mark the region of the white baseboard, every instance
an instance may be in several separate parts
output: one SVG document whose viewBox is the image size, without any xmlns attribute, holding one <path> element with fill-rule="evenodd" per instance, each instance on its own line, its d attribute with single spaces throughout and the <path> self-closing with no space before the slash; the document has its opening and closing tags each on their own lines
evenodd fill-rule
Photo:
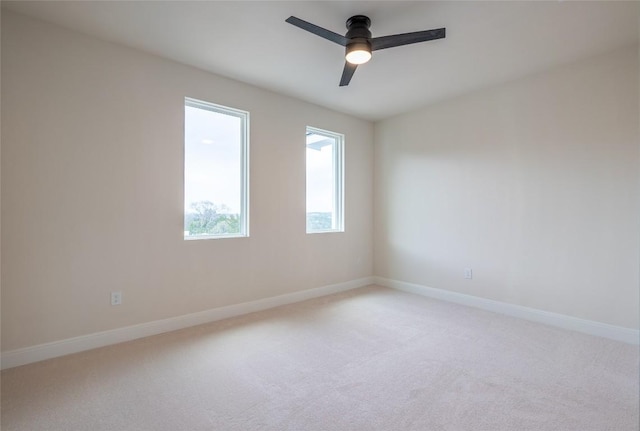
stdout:
<svg viewBox="0 0 640 431">
<path fill-rule="evenodd" d="M 378 277 L 374 277 L 375 283 L 381 286 L 392 288 L 436 299 L 442 300 L 506 315 L 591 335 L 598 336 L 636 345 L 640 344 L 640 331 L 627 328 L 578 318 L 517 305 L 487 299 L 455 292 L 443 290 L 406 282 Z"/>
<path fill-rule="evenodd" d="M 258 300 L 244 303 L 217 308 L 191 314 L 90 334 L 9 351 L 3 352 L 0 358 L 1 369 L 5 369 L 92 349 L 198 325 L 289 304 L 365 286 L 374 283 L 374 277 L 366 277 L 345 282 Z"/>
</svg>

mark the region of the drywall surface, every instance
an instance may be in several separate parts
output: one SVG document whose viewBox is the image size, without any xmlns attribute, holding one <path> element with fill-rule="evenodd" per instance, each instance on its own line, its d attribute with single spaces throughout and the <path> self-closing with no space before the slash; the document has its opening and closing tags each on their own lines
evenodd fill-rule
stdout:
<svg viewBox="0 0 640 431">
<path fill-rule="evenodd" d="M 375 124 L 374 272 L 377 276 L 448 290 L 630 328 L 638 328 L 639 288 L 639 230 L 640 218 L 638 102 L 638 47 L 634 46 L 462 97 Z M 464 268 L 471 268 L 473 279 L 464 279 Z"/>
<path fill-rule="evenodd" d="M 5 351 L 294 292 L 352 280 L 372 275 L 372 208 L 373 124 L 127 48 L 99 40 L 5 11 L 2 16 L 2 346 Z M 250 238 L 183 241 L 183 129 L 185 96 L 250 111 Z M 307 125 L 346 134 L 346 233 L 305 234 L 305 129 Z M 123 291 L 123 305 L 110 306 L 110 291 Z"/>
</svg>

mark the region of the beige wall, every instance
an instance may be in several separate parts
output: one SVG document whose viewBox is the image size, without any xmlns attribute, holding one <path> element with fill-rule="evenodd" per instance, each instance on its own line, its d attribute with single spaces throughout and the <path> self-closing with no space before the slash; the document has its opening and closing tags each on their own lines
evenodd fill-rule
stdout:
<svg viewBox="0 0 640 431">
<path fill-rule="evenodd" d="M 379 276 L 448 290 L 630 328 L 638 328 L 640 208 L 639 204 L 638 47 L 629 48 L 449 101 L 375 124 L 374 272 Z M 473 280 L 462 279 L 465 266 L 473 269 Z"/>
<path fill-rule="evenodd" d="M 4 11 L 2 20 L 2 346 L 5 351 L 38 344 L 365 277 L 372 275 L 372 202 L 373 124 L 259 89 L 140 52 L 87 37 Z M 200 241 L 183 241 L 183 105 L 185 95 L 251 112 L 250 206 L 250 238 Z M 305 231 L 305 128 L 309 125 L 346 134 L 346 233 L 306 235 Z M 112 307 L 108 301 L 112 290 L 123 290 L 124 305 Z"/>
</svg>

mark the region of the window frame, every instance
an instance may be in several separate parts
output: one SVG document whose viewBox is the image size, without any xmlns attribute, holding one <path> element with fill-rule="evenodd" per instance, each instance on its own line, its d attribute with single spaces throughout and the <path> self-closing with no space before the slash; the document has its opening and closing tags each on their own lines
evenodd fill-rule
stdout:
<svg viewBox="0 0 640 431">
<path fill-rule="evenodd" d="M 307 234 L 338 233 L 345 232 L 345 209 L 344 199 L 345 171 L 344 155 L 345 147 L 345 135 L 343 134 L 311 126 L 306 126 L 305 141 L 305 230 Z M 332 220 L 332 226 L 336 226 L 329 229 L 325 229 L 309 230 L 307 220 L 308 209 L 306 200 L 307 194 L 306 185 L 309 173 L 307 169 L 306 156 L 307 146 L 306 137 L 311 134 L 320 135 L 334 140 L 333 165 L 334 191 L 334 198 L 335 220 Z"/>
<path fill-rule="evenodd" d="M 240 229 L 240 233 L 186 236 L 183 229 L 183 237 L 184 241 L 198 240 L 240 238 L 244 238 L 249 237 L 249 133 L 250 112 L 217 104 L 189 97 L 184 97 L 184 111 L 188 107 L 196 108 L 239 118 L 241 123 L 240 130 Z M 186 202 L 184 202 L 186 191 L 186 121 L 183 115 L 183 226 L 186 215 Z"/>
</svg>

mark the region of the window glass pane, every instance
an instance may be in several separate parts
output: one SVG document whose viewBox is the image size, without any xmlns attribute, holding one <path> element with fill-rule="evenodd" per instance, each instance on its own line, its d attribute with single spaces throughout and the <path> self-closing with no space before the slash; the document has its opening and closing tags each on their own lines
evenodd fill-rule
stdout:
<svg viewBox="0 0 640 431">
<path fill-rule="evenodd" d="M 247 113 L 233 110 L 204 102 L 186 99 L 185 106 L 185 187 L 184 192 L 185 202 L 184 233 L 185 239 L 190 239 L 246 235 L 246 127 Z"/>
<path fill-rule="evenodd" d="M 306 138 L 306 191 L 307 233 L 334 231 L 343 231 L 342 214 L 342 145 L 343 139 L 342 135 L 308 127 Z"/>
</svg>

